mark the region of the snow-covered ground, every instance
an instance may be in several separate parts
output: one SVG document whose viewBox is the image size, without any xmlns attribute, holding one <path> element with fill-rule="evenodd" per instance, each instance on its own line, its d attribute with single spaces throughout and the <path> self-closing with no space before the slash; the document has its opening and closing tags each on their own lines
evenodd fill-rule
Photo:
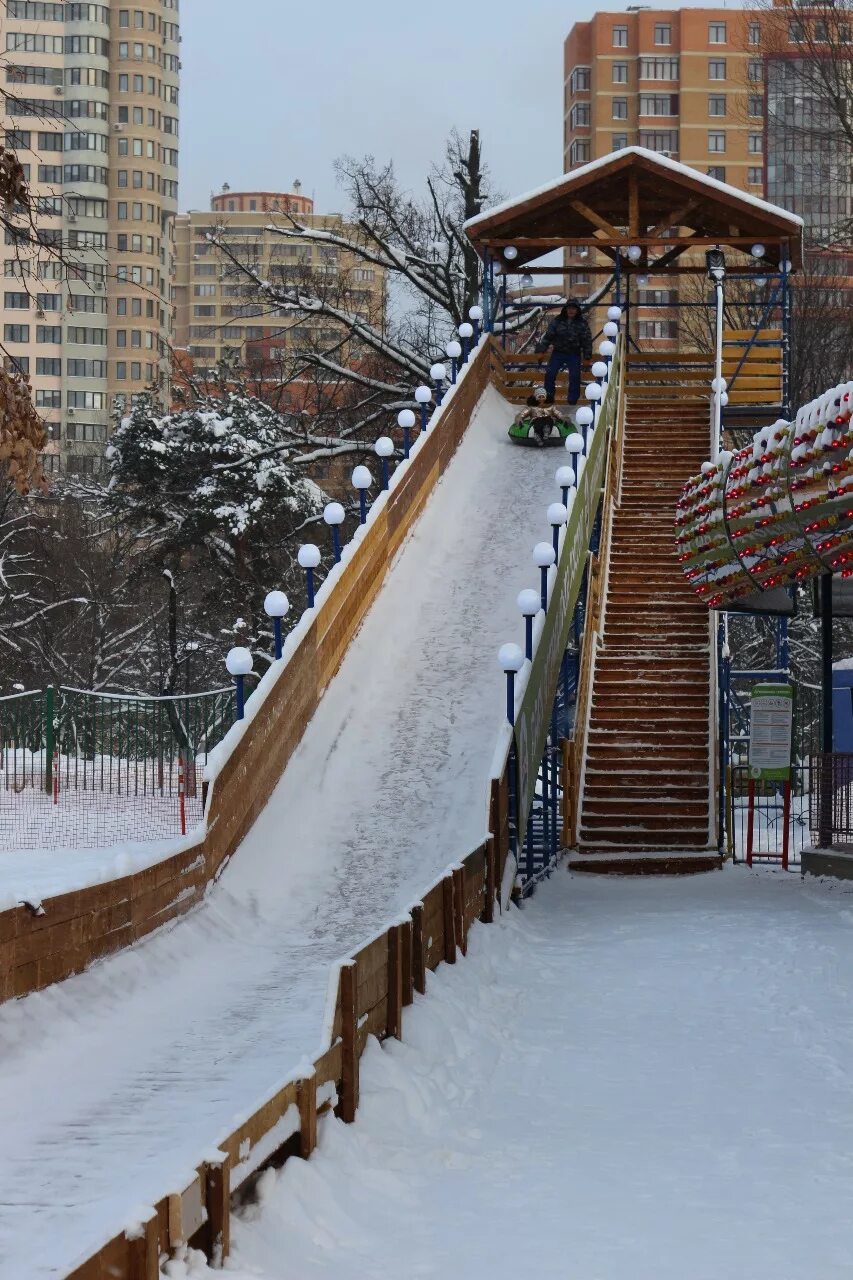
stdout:
<svg viewBox="0 0 853 1280">
<path fill-rule="evenodd" d="M 615 879 L 556 873 L 521 914 L 514 911 L 496 927 L 473 929 L 467 961 L 429 977 L 429 995 L 404 1016 L 404 1043 L 370 1044 L 362 1061 L 361 1106 L 355 1126 L 322 1119 L 316 1155 L 264 1176 L 262 1201 L 233 1226 L 232 1280 L 369 1280 L 396 1276 L 470 1280 L 716 1280 L 841 1280 L 853 1274 L 853 1029 L 853 887 L 769 871 L 727 867 L 722 873 L 672 879 Z M 199 1262 L 169 1264 L 168 1276 L 215 1277 Z"/>
<path fill-rule="evenodd" d="M 270 802 L 207 902 L 176 926 L 62 984 L 0 1009 L 0 1278 L 30 1280 L 59 1274 L 126 1224 L 135 1209 L 185 1181 L 195 1164 L 286 1075 L 319 1049 L 328 977 L 333 963 L 383 927 L 448 865 L 480 842 L 486 830 L 488 777 L 505 703 L 504 678 L 495 659 L 499 643 L 524 635 L 515 602 L 519 588 L 538 585 L 531 547 L 547 533 L 546 505 L 558 495 L 552 475 L 565 456 L 558 450 L 514 449 L 505 436 L 514 411 L 490 388 L 457 455 L 406 545 Z"/>
</svg>

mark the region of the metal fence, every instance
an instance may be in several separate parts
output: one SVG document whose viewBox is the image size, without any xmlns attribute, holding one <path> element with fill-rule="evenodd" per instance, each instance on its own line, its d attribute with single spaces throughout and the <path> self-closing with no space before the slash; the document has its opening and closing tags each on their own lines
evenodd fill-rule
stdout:
<svg viewBox="0 0 853 1280">
<path fill-rule="evenodd" d="M 811 790 L 810 819 L 812 830 L 818 834 L 821 846 L 853 845 L 853 753 L 832 752 L 814 754 L 810 760 L 813 783 Z"/>
<path fill-rule="evenodd" d="M 131 840 L 149 840 L 178 835 L 200 822 L 203 814 L 203 769 L 209 753 L 233 724 L 235 713 L 234 690 L 230 687 L 192 695 L 153 697 L 98 693 L 68 688 L 26 692 L 0 698 L 0 845 L 4 850 L 106 846 Z"/>
<path fill-rule="evenodd" d="M 781 784 L 754 782 L 755 802 L 752 844 L 753 860 L 762 864 L 781 863 L 784 827 L 783 789 Z M 813 771 L 809 760 L 792 766 L 789 824 L 789 867 L 800 867 L 801 852 L 811 839 L 810 810 Z M 748 764 L 732 765 L 729 771 L 727 818 L 727 844 L 734 862 L 746 861 L 747 844 L 750 772 Z"/>
</svg>

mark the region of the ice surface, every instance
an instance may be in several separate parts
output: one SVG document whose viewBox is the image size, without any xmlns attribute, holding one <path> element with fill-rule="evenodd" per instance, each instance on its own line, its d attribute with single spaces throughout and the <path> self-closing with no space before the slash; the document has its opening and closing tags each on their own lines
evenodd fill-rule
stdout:
<svg viewBox="0 0 853 1280">
<path fill-rule="evenodd" d="M 616 879 L 556 873 L 524 911 L 472 932 L 467 960 L 428 977 L 428 996 L 404 1015 L 404 1042 L 370 1043 L 362 1061 L 361 1105 L 355 1125 L 321 1119 L 318 1150 L 308 1163 L 294 1159 L 264 1183 L 262 1201 L 232 1226 L 231 1280 L 386 1280 L 387 1276 L 493 1280 L 717 1280 L 839 1280 L 853 1273 L 853 1074 L 853 1035 L 848 983 L 853 957 L 853 887 L 731 867 L 696 877 Z"/>
<path fill-rule="evenodd" d="M 176 926 L 46 992 L 0 1007 L 0 1133 L 0 1278 L 32 1280 L 61 1273 L 124 1226 L 134 1206 L 157 1200 L 235 1126 L 235 1113 L 250 1110 L 295 1067 L 320 1049 L 330 968 L 419 896 L 439 872 L 479 843 L 486 832 L 488 780 L 505 713 L 505 678 L 494 658 L 501 643 L 524 635 L 515 596 L 530 580 L 532 546 L 549 533 L 545 510 L 555 491 L 549 450 L 518 450 L 506 440 L 514 409 L 489 388 L 457 455 L 409 539 L 268 806 L 203 906 Z"/>
</svg>

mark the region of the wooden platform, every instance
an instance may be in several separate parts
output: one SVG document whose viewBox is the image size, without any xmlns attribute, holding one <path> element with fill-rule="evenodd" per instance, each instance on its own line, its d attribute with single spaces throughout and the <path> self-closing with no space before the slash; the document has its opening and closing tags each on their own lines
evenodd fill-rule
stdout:
<svg viewBox="0 0 853 1280">
<path fill-rule="evenodd" d="M 655 851 L 623 850 L 615 849 L 611 852 L 582 853 L 575 851 L 569 854 L 567 864 L 570 871 L 603 874 L 638 875 L 661 875 L 692 874 L 722 869 L 722 855 L 716 850 L 701 851 L 695 850 L 678 851 L 672 850 Z"/>
</svg>

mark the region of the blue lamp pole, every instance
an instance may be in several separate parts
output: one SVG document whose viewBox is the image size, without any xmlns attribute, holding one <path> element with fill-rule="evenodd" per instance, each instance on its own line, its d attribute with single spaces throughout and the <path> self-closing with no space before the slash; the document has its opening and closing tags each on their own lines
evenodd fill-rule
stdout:
<svg viewBox="0 0 853 1280">
<path fill-rule="evenodd" d="M 331 530 L 332 534 L 335 564 L 339 563 L 341 559 L 340 526 L 344 523 L 345 513 L 343 506 L 339 503 L 334 502 L 327 505 L 324 510 L 324 520 Z"/>
<path fill-rule="evenodd" d="M 265 597 L 264 606 L 266 614 L 273 620 L 274 634 L 275 659 L 280 660 L 282 656 L 282 620 L 287 614 L 290 607 L 288 597 L 282 591 L 272 591 Z"/>
<path fill-rule="evenodd" d="M 524 664 L 524 655 L 518 645 L 510 643 L 501 646 L 498 656 L 498 661 L 506 676 L 506 706 L 507 720 L 510 725 L 514 725 L 514 713 L 515 695 L 514 686 L 516 674 Z"/>
<path fill-rule="evenodd" d="M 428 418 L 428 406 L 432 398 L 432 389 L 424 384 L 415 389 L 415 399 L 420 408 L 420 428 L 422 433 L 427 432 Z"/>
<path fill-rule="evenodd" d="M 444 383 L 446 376 L 446 369 L 444 363 L 434 363 L 430 370 L 430 376 L 434 384 L 435 396 L 435 402 L 437 407 L 441 405 L 444 393 Z"/>
<path fill-rule="evenodd" d="M 314 578 L 314 572 L 321 562 L 321 554 L 319 548 L 313 544 L 304 544 L 298 550 L 298 563 L 305 571 L 308 608 L 313 608 L 315 603 Z"/>
<path fill-rule="evenodd" d="M 533 655 L 533 621 L 540 608 L 540 593 L 532 589 L 525 589 L 520 592 L 517 598 L 517 606 L 524 618 L 525 626 L 525 656 L 528 661 L 532 661 Z"/>
<path fill-rule="evenodd" d="M 567 507 L 562 503 L 553 503 L 548 506 L 547 518 L 552 527 L 552 543 L 555 559 L 559 557 L 559 537 L 560 529 L 566 524 L 568 517 Z"/>
<path fill-rule="evenodd" d="M 245 676 L 251 672 L 253 667 L 253 659 L 250 650 L 244 647 L 239 646 L 231 649 L 226 657 L 226 667 L 229 673 L 234 678 L 236 697 L 236 718 L 239 720 L 244 718 L 245 703 L 244 688 Z"/>
<path fill-rule="evenodd" d="M 415 416 L 412 410 L 408 409 L 403 409 L 398 415 L 398 425 L 402 428 L 403 434 L 403 444 L 404 458 L 408 459 L 410 455 L 410 434 L 411 430 L 415 425 Z"/>
<path fill-rule="evenodd" d="M 352 484 L 358 490 L 360 509 L 360 522 L 362 526 L 366 523 L 367 511 L 367 490 L 372 486 L 372 475 L 366 466 L 360 465 L 355 468 L 352 474 Z"/>
<path fill-rule="evenodd" d="M 394 450 L 394 443 L 389 437 L 383 436 L 378 439 L 374 446 L 374 451 L 381 461 L 382 473 L 382 487 L 383 491 L 387 491 L 389 484 L 389 458 L 393 456 Z"/>
<path fill-rule="evenodd" d="M 556 562 L 556 554 L 551 544 L 543 541 L 535 545 L 533 553 L 534 563 L 540 568 L 540 601 L 542 610 L 547 612 L 548 604 L 548 574 L 550 567 Z"/>
</svg>

